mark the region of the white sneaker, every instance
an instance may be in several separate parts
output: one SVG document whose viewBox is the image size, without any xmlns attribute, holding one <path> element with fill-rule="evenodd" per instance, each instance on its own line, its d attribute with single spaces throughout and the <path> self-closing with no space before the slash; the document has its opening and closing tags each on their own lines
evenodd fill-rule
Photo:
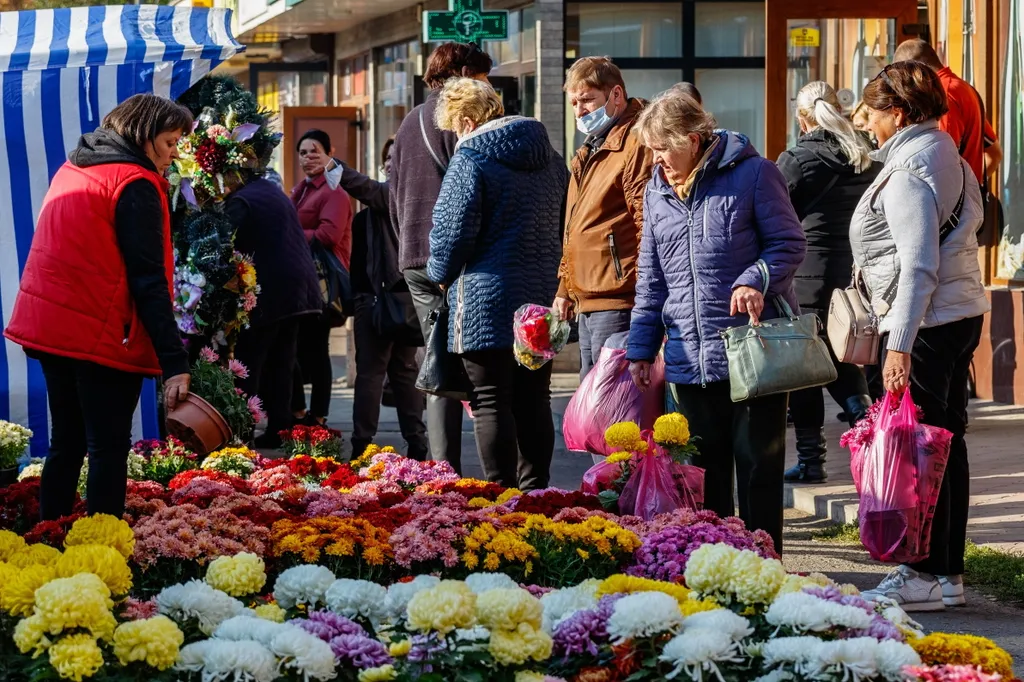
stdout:
<svg viewBox="0 0 1024 682">
<path fill-rule="evenodd" d="M 961 606 L 966 606 L 966 602 L 963 583 L 963 579 L 961 575 L 956 575 L 952 576 L 936 576 L 941 588 L 943 601 L 945 605 L 954 607 Z"/>
<path fill-rule="evenodd" d="M 894 569 L 876 588 L 861 593 L 865 600 L 876 601 L 883 597 L 893 600 L 906 612 L 938 611 L 945 608 L 942 589 L 935 577 L 929 580 L 924 578 L 916 571 L 905 565 L 901 565 Z"/>
</svg>

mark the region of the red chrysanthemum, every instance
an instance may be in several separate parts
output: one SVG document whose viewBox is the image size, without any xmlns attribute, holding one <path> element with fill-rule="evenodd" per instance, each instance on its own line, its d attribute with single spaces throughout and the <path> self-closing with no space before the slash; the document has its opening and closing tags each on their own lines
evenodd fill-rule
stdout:
<svg viewBox="0 0 1024 682">
<path fill-rule="evenodd" d="M 30 544 L 42 543 L 62 550 L 65 538 L 75 521 L 86 516 L 82 512 L 66 516 L 63 516 L 56 520 L 40 522 L 24 535 L 25 541 Z"/>
<path fill-rule="evenodd" d="M 195 159 L 199 166 L 206 172 L 212 175 L 223 172 L 227 161 L 227 150 L 220 146 L 215 140 L 205 139 L 195 151 Z"/>
<path fill-rule="evenodd" d="M 0 529 L 5 529 L 17 532 L 23 532 L 33 527 L 39 518 L 40 513 L 39 498 L 40 478 L 31 478 L 0 489 Z"/>
<path fill-rule="evenodd" d="M 327 478 L 323 481 L 322 486 L 332 488 L 337 490 L 346 489 L 350 489 L 360 482 L 359 476 L 348 467 L 344 466 L 338 468 Z"/>
<path fill-rule="evenodd" d="M 225 483 L 229 485 L 237 492 L 248 494 L 250 492 L 248 483 L 244 479 L 217 471 L 211 470 L 195 469 L 197 470 L 188 470 L 176 475 L 168 484 L 168 488 L 173 491 L 179 490 L 187 485 L 197 478 L 207 478 L 221 483 Z"/>
<path fill-rule="evenodd" d="M 514 510 L 519 513 L 540 514 L 551 517 L 558 514 L 561 510 L 569 508 L 581 508 L 599 511 L 602 507 L 599 497 L 577 491 L 563 491 L 551 490 L 538 495 L 523 495 L 516 499 Z"/>
</svg>

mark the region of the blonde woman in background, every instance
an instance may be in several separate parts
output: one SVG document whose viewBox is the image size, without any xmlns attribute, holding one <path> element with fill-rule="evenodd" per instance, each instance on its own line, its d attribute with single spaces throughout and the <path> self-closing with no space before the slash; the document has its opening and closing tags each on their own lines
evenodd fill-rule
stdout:
<svg viewBox="0 0 1024 682">
<path fill-rule="evenodd" d="M 553 301 L 558 286 L 563 206 L 569 176 L 563 159 L 552 149 L 545 127 L 535 119 L 505 116 L 500 99 L 488 84 L 467 78 L 448 80 L 438 100 L 436 123 L 441 130 L 454 132 L 459 138 L 434 209 L 427 275 L 445 290 L 450 307 L 449 350 L 461 357 L 473 389 L 471 397 L 477 448 L 488 480 L 524 490 L 547 488 L 555 437 L 550 402 L 551 362 L 535 372 L 517 365 L 513 352 L 513 315 L 520 305 Z"/>
<path fill-rule="evenodd" d="M 870 159 L 871 144 L 843 114 L 835 92 L 828 83 L 817 81 L 804 85 L 797 97 L 797 115 L 802 134 L 796 145 L 779 156 L 778 165 L 786 179 L 791 199 L 807 238 L 807 254 L 796 275 L 795 289 L 802 311 L 816 313 L 824 326 L 832 291 L 849 286 L 853 264 L 849 234 L 851 218 L 860 198 L 879 172 L 881 166 Z M 825 407 L 821 388 L 793 392 L 790 397 L 790 410 L 796 433 L 798 464 L 786 472 L 786 480 L 810 483 L 826 482 L 827 474 L 824 464 L 827 450 L 824 432 Z M 840 376 L 826 388 L 844 411 L 851 426 L 863 418 L 872 401 L 863 371 L 858 366 L 840 363 L 832 355 Z"/>
</svg>

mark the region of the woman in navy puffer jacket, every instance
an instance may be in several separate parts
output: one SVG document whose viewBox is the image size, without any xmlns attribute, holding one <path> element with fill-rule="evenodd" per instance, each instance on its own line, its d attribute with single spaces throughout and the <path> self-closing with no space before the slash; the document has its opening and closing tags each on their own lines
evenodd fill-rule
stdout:
<svg viewBox="0 0 1024 682">
<path fill-rule="evenodd" d="M 527 490 L 547 488 L 555 435 L 550 404 L 551 363 L 534 372 L 517 365 L 513 353 L 513 314 L 522 304 L 552 301 L 558 285 L 563 208 L 569 174 L 562 158 L 553 150 L 543 124 L 533 119 L 503 116 L 502 103 L 490 85 L 469 79 L 453 79 L 444 86 L 437 109 L 438 128 L 455 131 L 460 138 L 435 205 L 427 272 L 430 279 L 446 288 L 450 309 L 449 350 L 461 356 L 474 391 L 471 400 L 478 451 L 488 480 Z"/>
<path fill-rule="evenodd" d="M 774 302 L 779 296 L 797 311 L 792 279 L 805 254 L 805 236 L 789 198 L 786 182 L 774 163 L 761 157 L 743 134 L 714 129 L 715 119 L 687 95 L 671 91 L 650 104 L 637 123 L 637 134 L 654 151 L 655 171 L 646 193 L 636 298 L 632 315 L 628 353 L 635 382 L 643 389 L 650 383 L 650 366 L 665 338 L 666 378 L 679 412 L 687 417 L 701 453 L 696 463 L 705 469 L 705 507 L 724 517 L 734 515 L 732 479 L 735 465 L 741 517 L 749 528 L 767 530 L 781 554 L 787 394 L 733 403 L 730 396 L 728 363 L 720 330 L 782 315 Z"/>
</svg>

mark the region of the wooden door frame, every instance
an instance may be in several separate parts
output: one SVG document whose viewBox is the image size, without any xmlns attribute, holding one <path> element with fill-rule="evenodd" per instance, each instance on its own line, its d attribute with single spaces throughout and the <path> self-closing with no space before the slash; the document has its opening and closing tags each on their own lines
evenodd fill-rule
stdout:
<svg viewBox="0 0 1024 682">
<path fill-rule="evenodd" d="M 805 0 L 766 0 L 765 109 L 766 139 L 766 156 L 774 160 L 786 147 L 786 135 L 789 101 L 787 89 L 788 45 L 788 22 L 792 19 L 895 19 L 897 42 L 914 37 L 917 33 L 908 33 L 906 29 L 917 24 L 918 11 L 916 0 L 818 0 L 812 3 Z"/>
<path fill-rule="evenodd" d="M 294 165 L 295 145 L 293 140 L 288 139 L 293 127 L 294 119 L 307 117 L 320 118 L 341 119 L 349 121 L 347 147 L 349 153 L 348 158 L 342 159 L 353 168 L 359 168 L 358 159 L 354 156 L 358 153 L 359 107 L 344 107 L 301 106 L 297 107 L 282 107 L 282 130 L 286 136 L 283 141 L 282 176 L 286 190 L 290 192 L 299 180 L 291 176 Z"/>
</svg>

